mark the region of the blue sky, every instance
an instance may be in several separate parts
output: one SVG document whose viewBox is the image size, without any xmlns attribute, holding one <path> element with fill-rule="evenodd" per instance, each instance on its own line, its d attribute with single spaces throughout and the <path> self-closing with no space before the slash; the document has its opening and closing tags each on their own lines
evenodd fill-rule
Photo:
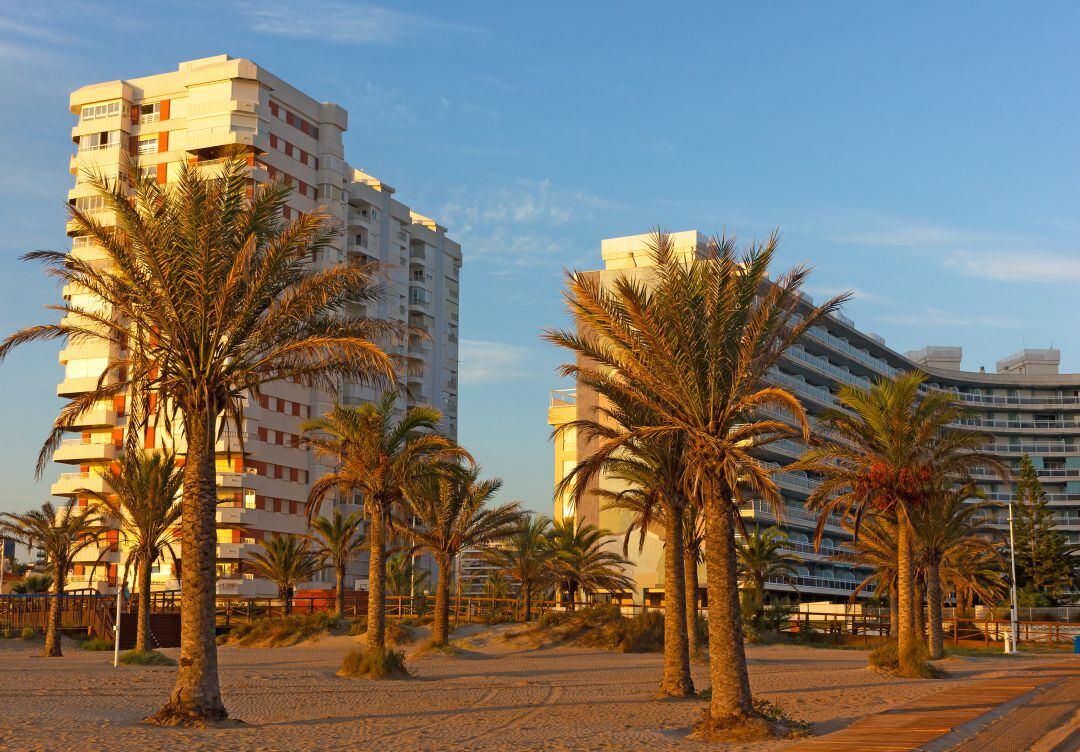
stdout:
<svg viewBox="0 0 1080 752">
<path fill-rule="evenodd" d="M 26 249 L 65 247 L 63 201 L 70 183 L 68 91 L 83 84 L 173 70 L 178 61 L 222 53 L 251 58 L 317 98 L 339 102 L 351 113 L 345 148 L 350 161 L 394 185 L 404 201 L 443 222 L 463 245 L 461 439 L 490 471 L 506 478 L 505 496 L 549 512 L 552 463 L 545 422 L 547 398 L 560 357 L 537 339 L 541 328 L 565 322 L 558 291 L 563 267 L 597 268 L 600 238 L 642 232 L 652 225 L 761 237 L 777 226 L 784 233 L 780 264 L 812 263 L 811 293 L 855 292 L 846 312 L 900 351 L 931 344 L 962 344 L 966 368 L 976 369 L 1025 346 L 1061 346 L 1063 369 L 1080 372 L 1075 290 L 1080 279 L 1080 157 L 1078 87 L 1080 6 L 1064 3 L 795 3 L 390 3 L 197 0 L 184 3 L 5 2 L 0 12 L 0 331 L 42 321 L 58 292 L 36 269 L 15 260 Z M 0 393 L 8 396 L 0 428 L 0 510 L 20 509 L 47 499 L 49 478 L 33 481 L 35 454 L 57 409 L 58 345 L 25 348 L 0 366 Z"/>
</svg>

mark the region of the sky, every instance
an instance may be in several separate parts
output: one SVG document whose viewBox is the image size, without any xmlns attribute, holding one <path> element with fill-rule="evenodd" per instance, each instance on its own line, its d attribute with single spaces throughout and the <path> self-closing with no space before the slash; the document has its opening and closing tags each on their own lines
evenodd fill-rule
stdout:
<svg viewBox="0 0 1080 752">
<path fill-rule="evenodd" d="M 964 368 L 975 370 L 1024 347 L 1061 347 L 1063 370 L 1080 371 L 1080 338 L 1075 295 L 1080 278 L 1080 99 L 1080 47 L 1074 43 L 1080 8 L 1076 3 L 648 2 L 345 2 L 341 0 L 124 1 L 0 3 L 0 334 L 56 318 L 44 308 L 60 295 L 54 283 L 17 257 L 26 250 L 66 248 L 63 201 L 71 184 L 69 92 L 81 85 L 175 70 L 178 62 L 222 53 L 249 58 L 318 99 L 338 102 L 349 111 L 346 159 L 394 186 L 403 202 L 441 222 L 462 245 L 460 440 L 504 486 L 502 497 L 550 513 L 553 464 L 545 412 L 562 355 L 539 340 L 542 329 L 567 323 L 559 292 L 565 270 L 599 268 L 601 238 L 643 233 L 653 226 L 737 235 L 745 243 L 781 230 L 778 270 L 803 262 L 815 268 L 807 289 L 816 297 L 852 290 L 846 313 L 900 352 L 930 344 L 964 346 Z M 0 419 L 0 512 L 45 502 L 57 465 L 36 482 L 34 459 L 60 404 L 54 389 L 62 374 L 56 343 L 25 347 L 0 364 L 0 394 L 8 395 Z"/>
</svg>

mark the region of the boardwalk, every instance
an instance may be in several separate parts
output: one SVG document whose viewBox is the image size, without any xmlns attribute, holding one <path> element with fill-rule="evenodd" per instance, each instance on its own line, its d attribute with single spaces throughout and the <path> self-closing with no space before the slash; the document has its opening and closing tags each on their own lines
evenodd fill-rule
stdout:
<svg viewBox="0 0 1080 752">
<path fill-rule="evenodd" d="M 911 752 L 927 748 L 950 749 L 957 745 L 964 752 L 982 752 L 986 750 L 1027 750 L 1053 727 L 1055 721 L 1065 721 L 1080 701 L 1080 660 L 1029 667 L 1010 676 L 982 679 L 935 693 L 903 706 L 885 711 L 856 722 L 842 730 L 791 746 L 792 752 Z M 1023 718 L 1024 724 L 1008 724 L 1010 734 L 995 733 L 992 728 L 982 732 L 970 729 L 978 738 L 964 741 L 958 737 L 953 745 L 949 743 L 948 735 L 961 736 L 956 731 L 1037 690 L 1051 691 L 1056 695 L 1050 708 L 1040 703 L 1023 704 L 1009 715 L 1015 722 Z"/>
</svg>

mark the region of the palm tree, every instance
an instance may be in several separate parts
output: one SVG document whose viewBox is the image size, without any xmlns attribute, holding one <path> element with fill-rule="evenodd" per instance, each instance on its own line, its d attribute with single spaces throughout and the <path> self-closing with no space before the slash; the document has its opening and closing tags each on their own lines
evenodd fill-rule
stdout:
<svg viewBox="0 0 1080 752">
<path fill-rule="evenodd" d="M 430 575 L 428 571 L 422 567 L 416 565 L 413 557 L 409 552 L 399 551 L 388 556 L 386 566 L 386 590 L 389 595 L 399 597 L 411 596 L 425 591 L 429 585 Z"/>
<path fill-rule="evenodd" d="M 737 542 L 737 557 L 740 579 L 750 586 L 755 604 L 764 604 L 765 584 L 775 578 L 790 581 L 798 575 L 797 567 L 803 562 L 800 556 L 782 550 L 787 536 L 775 527 L 757 527 L 747 531 Z"/>
<path fill-rule="evenodd" d="M 349 261 L 313 271 L 310 260 L 329 247 L 340 230 L 326 211 L 318 209 L 285 224 L 281 217 L 291 190 L 282 180 L 253 187 L 246 159 L 234 155 L 210 172 L 196 164 L 181 164 L 176 182 L 161 186 L 134 167 L 127 170 L 135 186 L 132 198 L 122 183 L 91 175 L 89 181 L 115 216 L 115 226 L 105 226 L 95 216 L 72 206 L 70 212 L 76 232 L 100 247 L 110 263 L 105 266 L 60 252 L 33 252 L 24 257 L 41 262 L 65 285 L 90 292 L 93 303 L 71 300 L 53 308 L 64 316 L 59 323 L 28 327 L 0 343 L 0 360 L 19 344 L 39 340 L 108 341 L 123 353 L 109 362 L 95 388 L 71 399 L 58 416 L 37 461 L 39 473 L 60 441 L 88 408 L 128 395 L 127 437 L 133 447 L 151 423 L 179 424 L 186 442 L 181 524 L 182 635 L 176 682 L 168 703 L 149 721 L 161 724 L 205 724 L 227 718 L 218 680 L 214 619 L 216 584 L 216 487 L 215 443 L 225 421 L 240 427 L 245 400 L 270 382 L 287 381 L 334 391 L 339 380 L 394 379 L 394 362 L 381 345 L 404 335 L 396 326 L 347 313 L 354 307 L 377 303 L 385 294 L 373 281 L 374 267 Z"/>
<path fill-rule="evenodd" d="M 678 439 L 638 442 L 624 447 L 618 455 L 608 456 L 602 444 L 563 479 L 556 491 L 558 497 L 569 486 L 580 499 L 592 478 L 600 473 L 627 486 L 618 492 L 601 488 L 598 495 L 606 501 L 605 508 L 626 510 L 633 515 L 624 535 L 623 554 L 627 558 L 630 539 L 637 530 L 639 553 L 643 550 L 647 532 L 658 527 L 664 534 L 664 669 L 659 692 L 665 696 L 686 697 L 694 693 L 690 664 L 689 631 L 694 628 L 696 615 L 687 611 L 685 513 L 689 505 L 682 486 L 685 467 L 682 462 L 683 449 Z M 594 438 L 610 437 L 627 429 L 616 419 L 616 410 L 607 410 L 608 421 L 579 420 L 575 424 L 580 436 Z M 695 593 L 697 566 L 693 567 Z"/>
<path fill-rule="evenodd" d="M 497 600 L 507 599 L 510 598 L 511 588 L 511 581 L 501 572 L 495 572 L 488 575 L 484 582 L 483 591 L 485 597 Z"/>
<path fill-rule="evenodd" d="M 135 650 L 141 652 L 150 651 L 150 632 L 151 570 L 154 563 L 168 550 L 176 560 L 172 545 L 176 539 L 175 529 L 180 520 L 182 509 L 177 502 L 183 484 L 183 471 L 176 466 L 172 453 L 152 453 L 136 450 L 124 452 L 119 461 L 101 473 L 112 492 L 101 493 L 87 489 L 79 490 L 100 503 L 115 521 L 131 546 L 130 556 L 138 571 L 138 621 Z"/>
<path fill-rule="evenodd" d="M 62 601 L 67 574 L 78 554 L 87 548 L 98 543 L 103 531 L 100 517 L 95 509 L 88 507 L 79 507 L 73 499 L 58 509 L 48 501 L 39 509 L 34 509 L 22 514 L 0 512 L 0 533 L 28 547 L 38 548 L 44 552 L 52 577 L 52 593 L 43 656 L 48 657 L 62 657 L 60 637 Z"/>
<path fill-rule="evenodd" d="M 943 655 L 943 636 L 942 615 L 943 599 L 941 570 L 951 556 L 967 555 L 980 548 L 993 552 L 994 546 L 988 538 L 978 532 L 978 526 L 989 505 L 970 501 L 984 496 L 973 482 L 959 487 L 941 489 L 933 503 L 916 509 L 911 517 L 915 548 L 924 568 L 929 627 L 929 651 L 931 659 L 940 659 Z"/>
<path fill-rule="evenodd" d="M 850 598 L 853 604 L 864 590 L 872 590 L 876 596 L 887 596 L 889 600 L 890 632 L 895 636 L 899 631 L 897 576 L 897 536 L 895 515 L 876 513 L 862 519 L 858 536 L 854 536 L 852 540 L 843 542 L 837 552 L 830 556 L 830 560 L 846 563 L 858 567 L 869 569 L 870 573 L 857 585 Z M 845 521 L 844 526 L 852 534 L 854 525 Z"/>
<path fill-rule="evenodd" d="M 629 563 L 624 557 L 603 547 L 603 539 L 610 533 L 590 524 L 579 524 L 574 518 L 565 518 L 554 523 L 548 534 L 551 556 L 548 562 L 552 575 L 553 582 L 566 598 L 570 610 L 574 609 L 579 592 L 586 600 L 601 591 L 617 594 L 633 590 L 634 583 L 624 572 Z"/>
<path fill-rule="evenodd" d="M 576 363 L 563 366 L 561 373 L 604 396 L 618 392 L 639 406 L 649 420 L 620 439 L 628 443 L 648 436 L 682 436 L 691 501 L 703 509 L 706 536 L 705 553 L 709 609 L 711 701 L 699 729 L 705 737 L 727 725 L 743 725 L 755 716 L 746 666 L 735 561 L 735 530 L 739 523 L 741 502 L 751 495 L 779 508 L 782 497 L 767 471 L 752 455 L 754 448 L 788 436 L 810 436 L 801 402 L 785 390 L 764 383 L 781 356 L 810 327 L 842 304 L 843 295 L 816 308 L 808 307 L 799 291 L 809 272 L 799 267 L 770 280 L 768 272 L 778 241 L 776 236 L 737 255 L 734 239 L 717 238 L 693 261 L 676 253 L 671 237 L 657 231 L 651 242 L 653 261 L 647 278 L 626 275 L 607 284 L 595 275 L 568 274 L 566 300 L 576 326 L 572 331 L 547 331 L 545 339 L 576 354 Z M 756 420 L 756 410 L 769 407 L 790 411 L 795 427 L 781 420 Z"/>
<path fill-rule="evenodd" d="M 319 546 L 319 552 L 323 559 L 331 561 L 335 575 L 335 613 L 341 617 L 344 613 L 346 566 L 368 545 L 362 530 L 363 522 L 361 512 L 354 512 L 347 517 L 343 516 L 340 511 L 335 509 L 331 520 L 322 515 L 310 523 L 311 533 L 307 537 Z"/>
<path fill-rule="evenodd" d="M 35 594 L 48 592 L 52 586 L 53 578 L 48 575 L 39 575 L 31 574 L 26 576 L 21 580 L 13 584 L 10 592 L 14 594 Z"/>
<path fill-rule="evenodd" d="M 935 490 L 946 480 L 963 483 L 976 468 L 991 468 L 1006 478 L 1009 473 L 999 459 L 982 451 L 989 438 L 983 433 L 948 429 L 966 415 L 960 400 L 949 392 L 923 389 L 925 375 L 911 371 L 889 379 L 878 380 L 868 389 L 843 384 L 836 397 L 838 407 L 823 412 L 819 419 L 829 438 L 807 449 L 802 459 L 791 467 L 814 472 L 823 479 L 808 498 L 807 507 L 818 511 L 817 541 L 829 514 L 837 513 L 852 520 L 855 537 L 866 511 L 883 512 L 897 517 L 898 643 L 902 673 L 915 674 L 915 576 L 911 516 L 920 508 L 935 501 Z"/>
<path fill-rule="evenodd" d="M 403 506 L 407 492 L 448 462 L 459 459 L 471 459 L 466 451 L 437 431 L 442 414 L 430 407 L 411 407 L 396 419 L 396 395 L 388 390 L 378 401 L 351 408 L 336 405 L 326 416 L 305 421 L 302 427 L 303 440 L 320 455 L 336 465 L 337 469 L 316 480 L 310 491 L 307 510 L 310 519 L 325 498 L 335 491 L 344 499 L 357 492 L 362 496 L 365 512 L 369 521 L 368 536 L 370 549 L 367 621 L 369 650 L 385 648 L 385 542 L 388 524 L 393 513 Z"/>
<path fill-rule="evenodd" d="M 292 611 L 292 600 L 297 586 L 301 583 L 309 580 L 320 571 L 322 564 L 320 557 L 312 548 L 310 539 L 300 535 L 286 534 L 276 536 L 263 543 L 264 552 L 253 552 L 248 563 L 253 573 L 274 582 L 277 588 L 278 596 L 283 602 L 285 615 L 290 615 Z"/>
<path fill-rule="evenodd" d="M 941 577 L 943 590 L 954 594 L 957 605 L 957 619 L 961 612 L 970 611 L 976 598 L 986 605 L 998 602 L 1006 590 L 1003 574 L 1003 563 L 1000 551 L 997 547 L 980 545 L 973 542 L 973 545 L 960 546 L 948 552 L 943 559 L 941 567 Z"/>
<path fill-rule="evenodd" d="M 480 467 L 450 467 L 418 486 L 407 496 L 406 512 L 411 519 L 408 523 L 400 519 L 395 519 L 395 528 L 417 548 L 426 549 L 432 554 L 438 568 L 431 642 L 437 646 L 447 644 L 449 629 L 450 587 L 454 561 L 463 549 L 484 547 L 502 541 L 512 534 L 522 513 L 520 505 L 515 502 L 492 508 L 486 507 L 502 486 L 501 479 L 480 480 Z"/>
<path fill-rule="evenodd" d="M 531 620 L 532 597 L 546 589 L 552 581 L 548 564 L 552 554 L 548 534 L 552 523 L 550 518 L 543 515 L 525 514 L 519 520 L 517 526 L 503 542 L 483 552 L 485 558 L 518 583 L 522 600 L 525 623 Z"/>
</svg>

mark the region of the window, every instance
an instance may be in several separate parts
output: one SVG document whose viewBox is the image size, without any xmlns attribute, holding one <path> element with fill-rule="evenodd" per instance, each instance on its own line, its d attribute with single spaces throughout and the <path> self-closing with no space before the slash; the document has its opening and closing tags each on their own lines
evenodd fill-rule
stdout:
<svg viewBox="0 0 1080 752">
<path fill-rule="evenodd" d="M 79 151 L 88 151 L 118 147 L 120 142 L 120 131 L 105 131 L 103 132 L 97 132 L 80 136 L 79 147 Z"/>
<path fill-rule="evenodd" d="M 138 140 L 137 153 L 140 155 L 154 154 L 158 152 L 158 137 L 156 136 L 142 137 Z"/>
<path fill-rule="evenodd" d="M 87 121 L 109 117 L 116 116 L 121 114 L 121 102 L 117 101 L 95 105 L 90 105 L 82 108 L 81 117 L 81 121 Z"/>
<path fill-rule="evenodd" d="M 159 101 L 158 103 L 140 105 L 139 110 L 139 123 L 147 123 L 158 122 L 160 119 L 160 113 L 161 105 Z"/>
<path fill-rule="evenodd" d="M 97 196 L 81 197 L 74 200 L 73 204 L 77 210 L 86 213 L 93 213 L 102 211 L 106 209 L 105 200 L 104 196 Z"/>
<path fill-rule="evenodd" d="M 244 493 L 244 509 L 256 509 L 256 495 L 254 489 L 247 489 Z"/>
</svg>

